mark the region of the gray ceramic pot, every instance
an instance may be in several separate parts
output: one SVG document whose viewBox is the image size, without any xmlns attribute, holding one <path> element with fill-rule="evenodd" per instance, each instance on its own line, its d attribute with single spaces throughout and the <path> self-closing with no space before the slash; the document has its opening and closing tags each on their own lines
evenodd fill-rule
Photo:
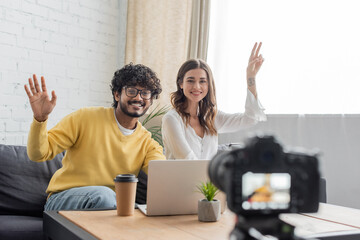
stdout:
<svg viewBox="0 0 360 240">
<path fill-rule="evenodd" d="M 221 215 L 221 205 L 219 200 L 207 201 L 209 200 L 203 199 L 198 201 L 198 219 L 199 221 L 208 222 L 214 222 L 219 220 Z"/>
</svg>

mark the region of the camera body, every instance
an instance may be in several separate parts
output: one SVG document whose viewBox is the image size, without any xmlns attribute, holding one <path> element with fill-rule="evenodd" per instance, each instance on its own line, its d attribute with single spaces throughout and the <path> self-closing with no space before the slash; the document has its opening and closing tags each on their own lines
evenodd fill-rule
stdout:
<svg viewBox="0 0 360 240">
<path fill-rule="evenodd" d="M 227 203 L 230 210 L 239 215 L 246 216 L 265 216 L 277 215 L 281 213 L 317 212 L 319 204 L 319 194 L 320 176 L 318 160 L 316 154 L 305 153 L 305 151 L 300 152 L 284 152 L 280 143 L 272 136 L 257 136 L 248 139 L 244 147 L 237 148 L 231 151 L 218 153 L 210 162 L 209 167 L 209 176 L 211 181 L 221 190 L 227 194 Z"/>
</svg>

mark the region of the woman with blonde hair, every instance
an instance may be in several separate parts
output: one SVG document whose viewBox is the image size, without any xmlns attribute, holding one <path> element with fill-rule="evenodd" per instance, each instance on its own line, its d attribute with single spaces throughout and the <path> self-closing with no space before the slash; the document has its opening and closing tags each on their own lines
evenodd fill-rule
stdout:
<svg viewBox="0 0 360 240">
<path fill-rule="evenodd" d="M 259 44 L 255 43 L 251 53 L 247 69 L 247 95 L 244 113 L 228 114 L 217 110 L 214 79 L 210 68 L 207 63 L 199 59 L 191 59 L 185 62 L 179 69 L 176 82 L 177 86 L 177 90 L 171 94 L 171 101 L 173 108 L 163 117 L 162 124 L 162 135 L 167 159 L 210 159 L 216 154 L 218 146 L 218 133 L 233 132 L 237 131 L 245 127 L 254 125 L 259 121 L 266 121 L 266 116 L 264 110 L 257 97 L 256 86 L 256 75 L 262 65 L 264 59 L 259 53 L 262 43 Z"/>
</svg>

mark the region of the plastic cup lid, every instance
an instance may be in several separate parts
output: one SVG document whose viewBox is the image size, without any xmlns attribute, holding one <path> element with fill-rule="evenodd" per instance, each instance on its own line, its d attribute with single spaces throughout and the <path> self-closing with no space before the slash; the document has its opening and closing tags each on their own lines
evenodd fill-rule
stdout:
<svg viewBox="0 0 360 240">
<path fill-rule="evenodd" d="M 118 174 L 114 180 L 116 182 L 138 182 L 138 178 L 136 178 L 134 174 L 119 174 L 119 176 Z"/>
</svg>

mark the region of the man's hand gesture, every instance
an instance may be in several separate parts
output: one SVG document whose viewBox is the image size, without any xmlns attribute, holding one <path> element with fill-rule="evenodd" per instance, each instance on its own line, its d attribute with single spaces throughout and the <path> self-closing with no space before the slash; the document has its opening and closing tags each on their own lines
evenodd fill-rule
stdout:
<svg viewBox="0 0 360 240">
<path fill-rule="evenodd" d="M 29 98 L 29 100 L 34 116 L 34 117 L 37 121 L 42 122 L 47 120 L 48 116 L 52 111 L 56 104 L 57 95 L 56 97 L 55 92 L 56 91 L 51 92 L 52 97 L 50 101 L 50 99 L 47 91 L 44 77 L 41 77 L 41 90 L 37 78 L 35 74 L 33 76 L 33 81 L 30 77 L 29 80 L 30 91 L 27 85 L 24 85 L 25 90 Z"/>
</svg>

